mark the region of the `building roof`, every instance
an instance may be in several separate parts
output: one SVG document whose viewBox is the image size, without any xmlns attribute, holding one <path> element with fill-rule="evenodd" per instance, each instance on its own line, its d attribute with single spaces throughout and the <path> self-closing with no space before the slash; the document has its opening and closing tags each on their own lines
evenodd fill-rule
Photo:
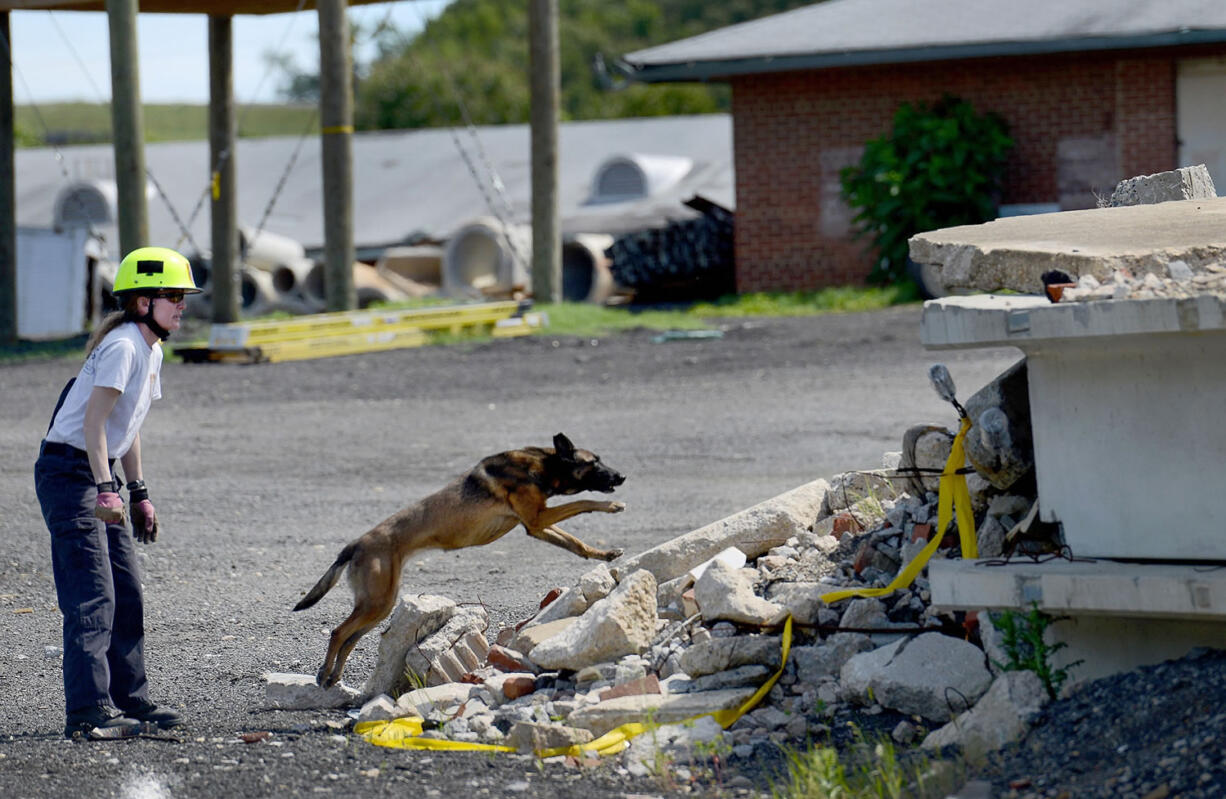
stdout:
<svg viewBox="0 0 1226 799">
<path fill-rule="evenodd" d="M 731 120 L 726 114 L 561 123 L 559 131 L 559 216 L 565 233 L 617 233 L 656 227 L 697 214 L 682 203 L 698 194 L 731 209 L 734 205 Z M 486 163 L 496 171 L 510 210 L 508 221 L 527 224 L 531 216 L 530 131 L 526 124 L 462 129 L 429 129 L 359 133 L 353 136 L 354 243 L 359 250 L 376 250 L 421 236 L 442 240 L 475 217 L 493 215 L 485 196 L 498 200 Z M 278 137 L 238 140 L 236 157 L 238 224 L 255 229 L 271 205 L 263 229 L 294 239 L 310 250 L 321 249 L 324 241 L 320 136 Z M 210 170 L 207 141 L 146 144 L 146 166 L 155 181 L 148 198 L 149 240 L 174 247 L 182 232 L 176 217 L 187 223 L 192 239 L 181 246 L 186 251 L 208 251 L 211 240 L 207 192 Z M 15 153 L 17 224 L 23 227 L 52 227 L 56 197 L 80 181 L 112 182 L 114 157 L 110 144 L 71 147 L 20 149 Z M 618 202 L 591 202 L 593 179 L 604 162 L 636 156 L 688 159 L 690 165 L 646 197 Z"/>
<path fill-rule="evenodd" d="M 1130 49 L 1226 41 L 1226 2 L 1219 0 L 896 0 L 830 0 L 628 54 L 621 61 L 634 79 L 646 82 L 709 80 L 745 74 L 850 66 L 1111 49 Z"/>
</svg>

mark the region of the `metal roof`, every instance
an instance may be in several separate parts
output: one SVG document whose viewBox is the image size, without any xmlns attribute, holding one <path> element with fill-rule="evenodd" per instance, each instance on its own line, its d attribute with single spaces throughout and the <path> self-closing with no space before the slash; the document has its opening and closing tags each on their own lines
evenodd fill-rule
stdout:
<svg viewBox="0 0 1226 799">
<path fill-rule="evenodd" d="M 226 16 L 250 14 L 259 15 L 316 9 L 315 0 L 237 0 L 140 0 L 140 13 L 166 13 L 199 14 Z M 106 0 L 0 0 L 0 11 L 31 10 L 87 11 L 106 11 Z M 349 6 L 370 4 L 387 0 L 346 0 Z"/>
<path fill-rule="evenodd" d="M 1131 49 L 1226 41 L 1226 2 L 1215 0 L 831 0 L 624 55 L 620 62 L 636 80 L 651 82 L 717 79 L 742 74 L 850 66 L 1111 49 Z"/>
<path fill-rule="evenodd" d="M 724 114 L 561 123 L 559 131 L 559 213 L 564 233 L 615 233 L 654 227 L 696 214 L 681 203 L 697 194 L 732 209 L 734 205 L 731 119 Z M 530 134 L 527 124 L 461 129 L 431 129 L 358 133 L 353 138 L 354 241 L 359 250 L 403 242 L 417 232 L 442 240 L 474 217 L 491 215 L 484 196 L 494 194 L 488 175 L 478 184 L 457 147 L 457 140 L 477 170 L 487 161 L 497 172 L 512 210 L 510 222 L 528 224 L 531 215 Z M 263 228 L 296 240 L 312 251 L 324 246 L 320 136 L 238 139 L 236 161 L 239 224 L 256 228 L 275 195 L 277 200 Z M 114 159 L 110 144 L 71 147 L 20 149 L 15 152 L 17 225 L 33 227 L 52 226 L 55 197 L 76 180 L 111 179 Z M 174 246 L 181 232 L 170 207 L 185 223 L 209 186 L 209 146 L 207 141 L 146 144 L 146 166 L 170 200 L 169 206 L 152 188 L 148 202 L 150 240 Z M 647 198 L 613 203 L 587 203 L 597 170 L 607 159 L 638 154 L 690 158 L 694 166 L 674 183 Z M 183 243 L 184 250 L 208 250 L 211 244 L 208 201 L 189 227 L 196 247 Z M 300 149 L 279 195 L 276 188 L 300 145 Z"/>
</svg>

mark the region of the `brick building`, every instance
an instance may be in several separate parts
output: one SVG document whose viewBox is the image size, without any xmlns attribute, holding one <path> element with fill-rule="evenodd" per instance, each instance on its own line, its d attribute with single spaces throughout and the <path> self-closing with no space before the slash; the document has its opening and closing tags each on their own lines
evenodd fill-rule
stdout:
<svg viewBox="0 0 1226 799">
<path fill-rule="evenodd" d="M 888 132 L 895 112 L 902 102 L 933 102 L 946 92 L 962 97 L 980 111 L 994 110 L 1008 121 L 1015 145 L 1007 167 L 1001 214 L 1090 208 L 1122 178 L 1205 162 L 1221 192 L 1226 189 L 1226 3 L 1215 0 L 929 0 L 830 0 L 625 56 L 622 65 L 642 82 L 723 81 L 731 85 L 736 185 L 737 291 L 804 290 L 863 281 L 871 266 L 862 241 L 851 239 L 851 211 L 840 199 L 839 170 L 858 161 L 865 141 Z"/>
</svg>

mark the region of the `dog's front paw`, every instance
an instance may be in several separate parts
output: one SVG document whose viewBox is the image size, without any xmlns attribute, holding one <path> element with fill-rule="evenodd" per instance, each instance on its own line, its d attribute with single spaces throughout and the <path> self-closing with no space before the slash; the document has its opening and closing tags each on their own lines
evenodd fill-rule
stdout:
<svg viewBox="0 0 1226 799">
<path fill-rule="evenodd" d="M 626 506 L 624 502 L 616 501 L 611 501 L 606 503 L 606 512 L 611 513 L 619 513 L 625 510 Z"/>
<path fill-rule="evenodd" d="M 614 549 L 608 550 L 600 554 L 600 558 L 606 561 L 611 561 L 618 558 L 623 554 L 623 550 L 619 549 Z"/>
</svg>

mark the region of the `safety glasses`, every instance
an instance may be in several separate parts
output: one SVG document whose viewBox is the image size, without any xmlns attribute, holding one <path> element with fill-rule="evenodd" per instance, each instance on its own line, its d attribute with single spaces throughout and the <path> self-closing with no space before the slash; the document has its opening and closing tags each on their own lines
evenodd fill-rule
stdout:
<svg viewBox="0 0 1226 799">
<path fill-rule="evenodd" d="M 162 291 L 154 294 L 154 298 L 164 299 L 174 304 L 178 304 L 184 300 L 185 295 L 185 291 Z"/>
</svg>

